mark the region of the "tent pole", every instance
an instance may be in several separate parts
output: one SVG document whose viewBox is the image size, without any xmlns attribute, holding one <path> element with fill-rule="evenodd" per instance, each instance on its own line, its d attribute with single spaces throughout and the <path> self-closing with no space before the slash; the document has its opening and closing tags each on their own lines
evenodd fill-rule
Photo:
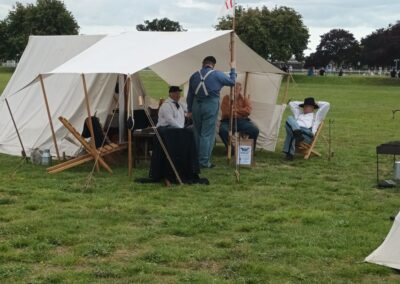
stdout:
<svg viewBox="0 0 400 284">
<path fill-rule="evenodd" d="M 20 143 L 22 150 L 22 155 L 25 160 L 27 158 L 24 146 L 23 145 L 22 140 L 15 121 L 10 107 L 7 99 L 5 99 L 6 104 L 8 109 L 14 126 Z"/>
<path fill-rule="evenodd" d="M 128 176 L 131 177 L 132 175 L 132 170 L 133 166 L 132 159 L 132 130 L 128 128 L 127 127 L 128 134 L 127 132 L 128 138 Z M 126 87 L 126 91 L 128 95 L 127 98 L 127 119 L 129 119 L 129 115 L 133 115 L 134 114 L 130 114 L 131 108 L 131 96 L 132 88 L 131 83 L 132 85 L 131 77 L 129 76 L 127 77 L 128 83 Z"/>
<path fill-rule="evenodd" d="M 228 163 L 230 163 L 231 159 L 231 154 L 233 133 L 233 120 L 234 110 L 233 112 L 235 100 L 236 90 L 235 86 L 234 86 L 230 88 L 230 105 L 229 103 L 230 111 L 229 132 L 227 159 Z M 232 27 L 232 31 L 230 35 L 230 58 L 231 66 L 232 66 L 235 60 L 235 27 L 236 23 L 235 18 L 235 1 L 233 1 L 233 12 Z"/>
<path fill-rule="evenodd" d="M 94 132 L 93 127 L 93 123 L 92 123 L 90 107 L 88 93 L 85 75 L 82 73 L 81 75 L 83 86 L 85 98 L 86 105 L 88 116 L 88 127 L 90 132 L 91 138 L 91 143 L 93 148 L 96 149 Z M 98 163 L 94 162 L 96 163 L 96 169 L 98 173 L 100 171 Z"/>
<path fill-rule="evenodd" d="M 53 124 L 52 119 L 50 112 L 47 96 L 43 81 L 43 77 L 40 73 L 39 78 L 41 85 L 42 91 L 44 98 L 45 104 L 50 126 L 52 133 L 53 142 L 56 150 L 56 154 L 59 161 L 61 160 L 60 157 L 59 151 L 56 138 Z"/>
<path fill-rule="evenodd" d="M 284 96 L 282 100 L 282 104 L 286 104 L 287 100 L 289 86 L 290 82 L 290 77 L 291 77 L 288 73 L 287 78 L 287 80 L 285 90 Z"/>
<path fill-rule="evenodd" d="M 244 87 L 244 91 L 243 94 L 245 98 L 247 94 L 248 79 L 249 73 L 250 72 L 246 72 L 245 75 Z"/>
</svg>

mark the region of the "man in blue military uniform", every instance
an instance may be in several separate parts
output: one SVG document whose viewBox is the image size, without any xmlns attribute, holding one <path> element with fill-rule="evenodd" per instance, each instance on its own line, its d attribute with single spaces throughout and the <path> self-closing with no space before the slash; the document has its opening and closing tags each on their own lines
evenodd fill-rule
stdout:
<svg viewBox="0 0 400 284">
<path fill-rule="evenodd" d="M 191 76 L 189 83 L 189 89 L 187 99 L 188 115 L 192 116 L 194 127 L 194 133 L 198 151 L 200 167 L 205 168 L 211 168 L 215 166 L 211 163 L 211 156 L 215 140 L 215 128 L 219 110 L 220 94 L 220 90 L 225 86 L 234 86 L 235 84 L 236 74 L 234 64 L 232 64 L 229 77 L 220 71 L 214 70 L 216 59 L 212 56 L 208 56 L 203 61 L 202 69 Z"/>
</svg>

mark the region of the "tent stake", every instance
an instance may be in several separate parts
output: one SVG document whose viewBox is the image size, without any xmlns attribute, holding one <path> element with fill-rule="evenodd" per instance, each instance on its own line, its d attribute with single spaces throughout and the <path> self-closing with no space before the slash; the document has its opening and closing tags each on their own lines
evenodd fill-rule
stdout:
<svg viewBox="0 0 400 284">
<path fill-rule="evenodd" d="M 10 107 L 7 99 L 5 99 L 6 104 L 8 109 L 14 126 L 20 143 L 22 150 L 22 155 L 25 160 L 27 158 L 24 146 L 23 145 L 22 140 L 15 121 Z"/>
<path fill-rule="evenodd" d="M 40 73 L 39 77 L 41 85 L 42 91 L 44 97 L 46 108 L 47 113 L 49 121 L 50 126 L 52 133 L 53 142 L 56 150 L 56 154 L 59 161 L 61 160 L 60 157 L 59 151 L 56 138 L 53 124 L 52 119 L 50 112 L 47 96 L 43 81 L 43 77 Z"/>
<path fill-rule="evenodd" d="M 90 107 L 88 93 L 85 75 L 83 74 L 81 74 L 84 92 L 86 105 L 88 116 L 88 126 L 91 136 L 91 143 L 94 149 L 96 149 L 94 132 L 93 127 L 93 123 L 92 123 Z M 98 173 L 100 171 L 98 163 L 96 163 L 96 169 Z"/>
</svg>

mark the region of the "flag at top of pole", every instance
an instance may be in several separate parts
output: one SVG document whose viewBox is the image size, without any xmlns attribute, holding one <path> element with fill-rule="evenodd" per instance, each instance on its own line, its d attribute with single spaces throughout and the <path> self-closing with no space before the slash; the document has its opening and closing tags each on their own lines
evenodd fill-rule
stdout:
<svg viewBox="0 0 400 284">
<path fill-rule="evenodd" d="M 227 17 L 231 16 L 230 17 L 234 18 L 235 14 L 235 0 L 224 0 L 224 3 L 218 15 L 218 18 Z"/>
</svg>

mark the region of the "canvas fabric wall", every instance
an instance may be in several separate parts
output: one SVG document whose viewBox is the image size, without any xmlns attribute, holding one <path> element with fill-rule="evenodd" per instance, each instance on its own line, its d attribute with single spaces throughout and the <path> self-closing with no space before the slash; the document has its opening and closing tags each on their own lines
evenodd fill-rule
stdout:
<svg viewBox="0 0 400 284">
<path fill-rule="evenodd" d="M 0 152 L 13 155 L 21 155 L 21 149 L 19 141 L 4 99 L 8 100 L 28 156 L 34 148 L 50 149 L 52 154 L 56 154 L 53 143 L 44 100 L 40 83 L 37 81 L 21 91 L 13 94 L 28 84 L 40 74 L 50 71 L 94 44 L 105 36 L 35 36 L 30 38 L 28 45 L 14 73 L 2 95 L 0 101 Z M 78 73 L 68 75 L 54 75 L 45 79 L 45 89 L 47 93 L 49 105 L 60 150 L 68 155 L 74 154 L 78 147 L 67 140 L 68 133 L 58 120 L 58 116 L 65 116 L 81 132 L 84 120 L 87 116 L 81 77 Z M 91 105 L 92 113 L 96 113 L 104 123 L 112 101 L 116 79 L 116 75 L 104 74 L 102 75 L 87 75 L 86 77 Z"/>
<path fill-rule="evenodd" d="M 0 152 L 13 155 L 20 155 L 21 150 L 16 133 L 3 99 L 8 99 L 25 147 L 28 154 L 35 148 L 48 149 L 55 155 L 55 148 L 53 143 L 40 83 L 36 79 L 39 74 L 44 74 L 44 81 L 49 103 L 50 110 L 60 150 L 70 156 L 76 153 L 77 147 L 71 140 L 67 132 L 58 120 L 58 116 L 64 116 L 75 126 L 78 131 L 82 130 L 84 120 L 87 116 L 81 77 L 82 72 L 86 75 L 91 111 L 104 123 L 109 112 L 113 107 L 113 97 L 118 76 L 122 74 L 135 74 L 146 67 L 151 68 L 170 85 L 186 83 L 192 73 L 199 69 L 203 58 L 211 53 L 216 56 L 220 70 L 229 70 L 228 46 L 229 46 L 230 31 L 220 31 L 216 32 L 190 32 L 180 33 L 132 32 L 108 36 L 45 36 L 31 37 L 28 45 L 14 74 L 0 99 Z M 274 139 L 277 125 L 281 118 L 282 108 L 275 105 L 283 72 L 262 58 L 248 47 L 236 36 L 237 46 L 237 63 L 239 72 L 250 72 L 249 87 L 254 105 L 252 117 L 262 130 L 260 137 L 261 148 L 273 150 L 273 142 L 266 140 Z M 148 97 L 147 102 L 151 101 Z"/>
<path fill-rule="evenodd" d="M 394 221 L 393 225 L 390 231 L 381 245 L 364 260 L 367 262 L 373 263 L 389 267 L 396 269 L 400 269 L 400 245 L 399 241 L 400 237 L 400 212 L 396 217 Z"/>
</svg>

